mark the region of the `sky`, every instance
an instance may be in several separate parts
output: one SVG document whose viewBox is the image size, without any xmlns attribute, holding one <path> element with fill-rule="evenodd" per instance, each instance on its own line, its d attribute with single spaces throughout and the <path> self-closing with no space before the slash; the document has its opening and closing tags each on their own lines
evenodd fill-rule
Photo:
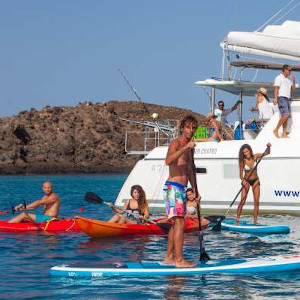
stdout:
<svg viewBox="0 0 300 300">
<path fill-rule="evenodd" d="M 45 106 L 76 106 L 79 102 L 90 101 L 97 102 L 137 100 L 117 69 L 120 68 L 144 101 L 156 104 L 186 108 L 204 114 L 209 113 L 209 100 L 203 89 L 193 83 L 198 80 L 219 76 L 222 57 L 222 51 L 219 45 L 229 31 L 255 31 L 291 0 L 282 0 L 139 0 L 0 0 L 0 36 L 1 40 L 0 73 L 0 117 L 16 115 L 21 111 L 33 108 L 40 110 Z M 287 15 L 286 19 L 299 20 L 300 5 Z M 237 99 L 229 94 L 220 95 L 229 108 Z M 268 75 L 273 82 L 273 75 Z"/>
</svg>

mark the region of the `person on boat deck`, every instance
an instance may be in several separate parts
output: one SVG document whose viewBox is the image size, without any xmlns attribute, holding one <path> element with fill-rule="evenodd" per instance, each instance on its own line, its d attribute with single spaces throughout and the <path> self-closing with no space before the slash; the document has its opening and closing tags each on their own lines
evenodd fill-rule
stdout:
<svg viewBox="0 0 300 300">
<path fill-rule="evenodd" d="M 265 88 L 262 87 L 257 90 L 256 100 L 256 104 L 255 107 L 259 112 L 259 118 L 262 120 L 270 120 L 273 115 L 274 114 L 273 109 L 269 104 L 268 90 Z"/>
<path fill-rule="evenodd" d="M 292 91 L 295 89 L 295 77 L 291 75 L 291 80 L 289 77 L 292 71 L 290 65 L 285 64 L 282 69 L 282 73 L 275 78 L 274 87 L 274 102 L 275 107 L 278 103 L 278 107 L 281 116 L 276 127 L 273 132 L 276 137 L 280 138 L 278 131 L 282 125 L 283 130 L 281 138 L 288 138 L 287 129 L 287 123 L 290 116 L 290 103 Z"/>
<path fill-rule="evenodd" d="M 183 254 L 184 228 L 185 224 L 184 219 L 186 212 L 186 187 L 189 181 L 196 197 L 197 201 L 201 200 L 198 192 L 196 178 L 194 170 L 195 169 L 194 160 L 194 152 L 195 142 L 193 139 L 198 123 L 198 121 L 192 116 L 185 116 L 180 123 L 181 135 L 177 138 L 173 140 L 169 146 L 165 162 L 169 167 L 169 177 L 165 184 L 163 189 L 167 215 L 169 220 L 174 220 L 171 228 L 168 234 L 168 243 L 166 256 L 164 262 L 167 264 L 175 264 L 175 267 L 194 267 L 194 264 L 184 259 Z"/>
<path fill-rule="evenodd" d="M 35 201 L 26 206 L 26 209 L 22 204 L 15 207 L 15 210 L 18 211 L 26 210 L 26 212 L 23 212 L 19 215 L 8 221 L 8 223 L 32 222 L 45 222 L 54 218 L 57 218 L 61 202 L 57 194 L 53 193 L 53 186 L 51 182 L 45 181 L 42 186 L 45 196 L 40 200 Z M 45 206 L 44 214 L 40 214 L 28 213 L 27 210 L 32 210 L 37 208 L 41 206 Z"/>
<path fill-rule="evenodd" d="M 260 153 L 254 154 L 250 145 L 246 144 L 242 145 L 239 151 L 239 164 L 240 180 L 241 178 L 243 188 L 241 192 L 241 200 L 238 206 L 237 210 L 236 225 L 239 225 L 239 221 L 242 211 L 244 205 L 246 201 L 250 186 L 252 187 L 253 196 L 254 200 L 254 213 L 253 224 L 257 224 L 257 221 L 259 209 L 260 187 L 260 183 L 256 168 L 257 160 L 263 156 L 270 154 L 271 143 L 267 143 L 267 150 L 265 154 Z"/>
<path fill-rule="evenodd" d="M 243 101 L 239 100 L 230 108 L 225 110 L 225 106 L 224 101 L 220 100 L 222 101 L 218 101 L 218 108 L 215 108 L 214 112 L 215 116 L 216 114 L 217 120 L 221 122 L 222 132 L 222 133 L 224 136 L 224 138 L 231 140 L 233 139 L 233 134 L 232 129 L 228 125 L 227 116 L 235 110 L 237 109 L 238 105 L 239 104 Z"/>
<path fill-rule="evenodd" d="M 186 208 L 186 218 L 198 218 L 197 209 L 197 204 L 201 197 L 197 198 L 195 198 L 193 189 L 192 188 L 188 188 L 186 191 L 186 197 L 187 201 Z M 205 227 L 206 226 L 211 222 L 205 218 L 201 218 L 201 226 Z"/>
<path fill-rule="evenodd" d="M 141 223 L 142 220 L 147 220 L 149 217 L 149 213 L 148 204 L 146 198 L 145 192 L 140 185 L 135 185 L 131 187 L 131 192 L 130 192 L 132 199 L 127 200 L 124 204 L 123 209 L 120 209 L 113 206 L 113 204 L 109 204 L 109 207 L 113 209 L 117 214 L 112 217 L 108 222 L 112 223 L 127 224 L 134 224 Z"/>
<path fill-rule="evenodd" d="M 217 116 L 215 114 L 211 113 L 207 115 L 206 120 L 208 124 L 209 130 L 209 137 L 207 138 L 194 139 L 195 142 L 219 142 L 223 139 L 222 135 L 222 131 L 221 122 L 217 120 Z"/>
</svg>

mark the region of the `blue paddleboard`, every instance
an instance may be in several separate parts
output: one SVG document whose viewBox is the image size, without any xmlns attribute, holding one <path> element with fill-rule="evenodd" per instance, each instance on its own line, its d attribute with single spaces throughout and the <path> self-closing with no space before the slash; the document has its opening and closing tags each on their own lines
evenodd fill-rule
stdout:
<svg viewBox="0 0 300 300">
<path fill-rule="evenodd" d="M 262 224 L 257 225 L 253 225 L 251 222 L 247 221 L 240 220 L 240 225 L 235 225 L 235 220 L 229 219 L 225 219 L 221 224 L 221 228 L 225 230 L 227 230 L 246 233 L 250 233 L 275 234 L 285 234 L 290 232 L 290 228 L 288 226 L 280 225 L 260 225 Z"/>
<path fill-rule="evenodd" d="M 120 267 L 102 268 L 69 267 L 65 265 L 52 267 L 50 271 L 50 275 L 64 277 L 89 277 L 122 276 L 133 276 L 137 277 L 142 276 L 171 275 L 187 275 L 213 273 L 224 273 L 235 274 L 252 273 L 256 274 L 258 273 L 281 272 L 300 270 L 300 255 L 295 256 L 284 256 L 268 257 L 257 259 L 239 259 L 217 260 L 211 260 L 205 263 L 200 263 L 194 268 L 179 268 L 161 263 L 147 262 L 127 262 Z"/>
</svg>

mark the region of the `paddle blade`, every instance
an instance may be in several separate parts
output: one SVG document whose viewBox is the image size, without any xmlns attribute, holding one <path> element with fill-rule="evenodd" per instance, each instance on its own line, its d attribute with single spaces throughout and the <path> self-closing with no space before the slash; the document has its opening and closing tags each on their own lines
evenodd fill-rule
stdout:
<svg viewBox="0 0 300 300">
<path fill-rule="evenodd" d="M 205 216 L 204 218 L 206 219 L 211 223 L 215 223 L 222 222 L 225 218 L 225 216 L 223 215 L 213 215 L 209 216 Z"/>
<path fill-rule="evenodd" d="M 214 227 L 213 225 L 212 231 L 221 231 L 221 222 L 218 222 Z"/>
<path fill-rule="evenodd" d="M 103 199 L 101 198 L 96 194 L 92 192 L 87 192 L 85 195 L 85 201 L 96 204 L 100 204 L 103 203 Z"/>
<path fill-rule="evenodd" d="M 204 251 L 204 253 L 203 251 L 200 255 L 200 260 L 201 262 L 205 262 L 209 260 L 210 260 L 210 258 L 208 254 Z"/>
</svg>

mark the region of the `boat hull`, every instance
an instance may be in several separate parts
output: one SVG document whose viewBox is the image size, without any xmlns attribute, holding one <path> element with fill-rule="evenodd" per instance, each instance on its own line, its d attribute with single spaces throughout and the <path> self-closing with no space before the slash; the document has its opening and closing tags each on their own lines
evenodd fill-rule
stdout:
<svg viewBox="0 0 300 300">
<path fill-rule="evenodd" d="M 274 257 L 267 257 L 259 259 L 240 259 L 226 260 L 208 261 L 210 262 L 200 264 L 194 268 L 176 268 L 157 263 L 144 263 L 135 262 L 125 263 L 124 267 L 118 268 L 114 267 L 110 268 L 86 268 L 63 266 L 56 266 L 51 268 L 50 275 L 64 277 L 95 277 L 118 276 L 132 276 L 136 277 L 143 276 L 174 275 L 187 275 L 200 274 L 217 273 L 240 274 L 252 274 L 276 272 L 289 272 L 297 270 L 300 270 L 300 256 L 278 256 Z"/>
<path fill-rule="evenodd" d="M 155 224 L 150 223 L 146 224 L 122 224 L 110 223 L 98 220 L 90 219 L 78 216 L 75 216 L 76 223 L 83 232 L 93 238 L 100 237 L 124 236 L 135 235 L 163 235 L 168 233 L 164 230 L 159 226 Z M 185 231 L 186 233 L 198 230 L 198 218 L 193 219 L 187 218 L 185 221 Z"/>
<path fill-rule="evenodd" d="M 47 222 L 35 223 L 31 222 L 13 223 L 9 223 L 6 221 L 0 221 L 0 231 L 3 232 L 37 232 L 41 231 L 52 232 L 67 232 L 71 231 L 73 232 L 80 231 L 80 229 L 76 223 L 74 218 L 68 218 L 66 219 L 54 220 Z"/>
</svg>

